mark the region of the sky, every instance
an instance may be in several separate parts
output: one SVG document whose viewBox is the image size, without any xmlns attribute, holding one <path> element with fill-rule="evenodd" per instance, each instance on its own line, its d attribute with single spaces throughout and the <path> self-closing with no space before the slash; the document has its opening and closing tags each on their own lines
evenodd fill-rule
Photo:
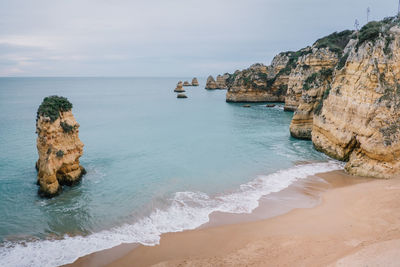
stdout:
<svg viewBox="0 0 400 267">
<path fill-rule="evenodd" d="M 201 77 L 243 69 L 257 62 L 269 64 L 276 53 L 291 50 L 296 50 L 313 44 L 315 40 L 336 31 L 354 28 L 355 18 L 363 25 L 367 22 L 366 8 L 370 7 L 370 20 L 379 20 L 385 17 L 396 15 L 398 8 L 398 0 L 199 0 L 34 0 L 0 0 L 0 76 L 92 76 L 181 77 Z"/>
</svg>

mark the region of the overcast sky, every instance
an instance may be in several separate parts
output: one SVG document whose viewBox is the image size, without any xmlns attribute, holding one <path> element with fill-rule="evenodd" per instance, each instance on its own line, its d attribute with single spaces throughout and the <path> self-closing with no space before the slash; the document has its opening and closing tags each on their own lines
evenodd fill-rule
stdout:
<svg viewBox="0 0 400 267">
<path fill-rule="evenodd" d="M 379 19 L 396 14 L 398 1 L 394 0 L 200 0 L 49 0 L 0 0 L 0 76 L 203 76 L 233 71 L 245 68 L 256 62 L 269 64 L 274 55 L 282 51 L 299 49 L 311 44 L 318 38 L 336 31 L 354 28 L 355 18 L 359 20 L 361 25 L 366 24 L 366 8 L 371 7 L 371 19 Z"/>
</svg>

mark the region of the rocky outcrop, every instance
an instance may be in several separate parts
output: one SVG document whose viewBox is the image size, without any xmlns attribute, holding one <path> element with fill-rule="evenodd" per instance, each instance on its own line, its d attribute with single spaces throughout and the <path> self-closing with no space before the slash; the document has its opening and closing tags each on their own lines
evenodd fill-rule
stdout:
<svg viewBox="0 0 400 267">
<path fill-rule="evenodd" d="M 187 81 L 186 80 L 183 84 L 183 86 L 191 86 L 191 84 Z"/>
<path fill-rule="evenodd" d="M 177 93 L 185 92 L 185 90 L 183 88 L 183 83 L 182 82 L 178 82 L 178 83 L 175 89 L 174 88 L 174 92 L 179 92 Z"/>
<path fill-rule="evenodd" d="M 218 89 L 215 79 L 210 75 L 207 79 L 206 85 L 205 89 L 209 89 L 211 90 Z"/>
<path fill-rule="evenodd" d="M 65 97 L 51 96 L 45 98 L 39 108 L 37 113 L 36 130 L 38 135 L 37 140 L 37 147 L 39 158 L 36 164 L 38 175 L 39 195 L 47 197 L 51 197 L 57 195 L 60 191 L 62 185 L 72 185 L 78 183 L 83 175 L 87 172 L 80 164 L 79 159 L 83 153 L 83 144 L 79 138 L 79 125 L 76 121 L 71 111 L 72 105 Z"/>
<path fill-rule="evenodd" d="M 186 98 L 188 97 L 184 94 L 182 93 L 178 93 L 180 94 L 177 94 L 177 98 Z"/>
<path fill-rule="evenodd" d="M 286 87 L 284 83 L 286 75 L 275 75 L 276 69 L 257 63 L 242 71 L 236 71 L 229 79 L 229 86 L 226 97 L 226 102 L 283 102 L 286 91 Z"/>
<path fill-rule="evenodd" d="M 237 71 L 227 79 L 227 83 L 228 89 L 226 97 L 226 102 L 283 102 L 285 98 L 287 87 L 288 73 L 285 69 L 289 61 L 289 57 L 286 53 L 281 53 L 274 58 L 270 66 L 266 66 L 260 63 L 254 64 L 247 69 L 241 71 Z"/>
<path fill-rule="evenodd" d="M 300 57 L 297 62 L 296 67 L 291 73 L 289 80 L 288 91 L 285 101 L 285 110 L 291 110 L 295 111 L 290 127 L 290 132 L 293 137 L 311 140 L 311 134 L 313 123 L 314 110 L 319 107 L 325 92 L 329 89 L 334 70 L 339 61 L 348 51 L 354 42 L 349 40 L 356 35 L 351 31 L 345 31 L 338 33 L 334 33 L 321 39 L 314 43 L 308 53 Z"/>
<path fill-rule="evenodd" d="M 192 86 L 199 86 L 199 82 L 198 82 L 197 78 L 193 78 L 192 81 Z"/>
<path fill-rule="evenodd" d="M 227 89 L 227 80 L 229 79 L 230 75 L 231 74 L 226 73 L 226 74 L 217 76 L 217 80 L 213 80 L 215 79 L 210 75 L 207 80 L 205 89 L 206 88 L 207 89 L 215 90 L 213 89 Z"/>
<path fill-rule="evenodd" d="M 383 178 L 389 178 L 400 174 L 400 47 L 400 34 L 399 19 L 390 18 L 380 22 L 372 22 L 363 27 L 359 33 L 358 37 L 339 63 L 329 90 L 319 110 L 315 112 L 312 131 L 312 140 L 316 149 L 323 152 L 332 157 L 344 161 L 348 161 L 345 168 L 350 174 Z"/>
<path fill-rule="evenodd" d="M 313 124 L 314 111 L 318 109 L 324 96 L 324 92 L 328 91 L 330 87 L 330 83 L 332 79 L 332 75 L 333 69 L 323 69 L 311 75 L 305 80 L 303 84 L 302 95 L 299 106 L 295 112 L 290 125 L 290 132 L 292 136 L 296 138 L 301 139 L 311 140 L 311 135 Z"/>
</svg>

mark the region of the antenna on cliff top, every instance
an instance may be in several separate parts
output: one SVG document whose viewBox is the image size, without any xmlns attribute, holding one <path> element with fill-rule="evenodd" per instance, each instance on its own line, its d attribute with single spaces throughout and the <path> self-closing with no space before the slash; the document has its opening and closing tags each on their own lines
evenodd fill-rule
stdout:
<svg viewBox="0 0 400 267">
<path fill-rule="evenodd" d="M 359 31 L 359 22 L 357 18 L 355 21 L 354 27 L 355 25 L 355 30 L 358 31 Z"/>
<path fill-rule="evenodd" d="M 400 17 L 400 0 L 399 0 L 398 11 L 398 12 L 397 16 Z"/>
<path fill-rule="evenodd" d="M 367 9 L 367 24 L 369 21 L 370 11 L 371 11 L 369 6 Z"/>
</svg>

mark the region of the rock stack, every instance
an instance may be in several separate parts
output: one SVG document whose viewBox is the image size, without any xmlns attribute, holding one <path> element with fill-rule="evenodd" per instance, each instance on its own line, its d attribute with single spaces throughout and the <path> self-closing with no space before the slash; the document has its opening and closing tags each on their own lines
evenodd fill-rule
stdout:
<svg viewBox="0 0 400 267">
<path fill-rule="evenodd" d="M 191 84 L 187 81 L 186 80 L 183 84 L 183 86 L 191 86 Z"/>
<path fill-rule="evenodd" d="M 174 92 L 181 93 L 186 91 L 183 89 L 183 85 L 182 82 L 178 82 L 177 86 L 174 91 Z"/>
<path fill-rule="evenodd" d="M 210 75 L 207 79 L 206 85 L 205 89 L 210 89 L 212 90 L 217 89 L 217 84 L 214 78 L 212 78 L 214 77 Z"/>
<path fill-rule="evenodd" d="M 193 78 L 192 81 L 192 86 L 199 86 L 199 82 L 198 82 L 197 78 Z"/>
<path fill-rule="evenodd" d="M 79 138 L 79 125 L 76 121 L 71 111 L 72 105 L 66 98 L 57 96 L 45 97 L 37 112 L 36 128 L 37 138 L 37 147 L 39 158 L 36 164 L 36 168 L 38 172 L 39 195 L 46 197 L 52 197 L 58 194 L 61 190 L 63 185 L 73 185 L 79 182 L 86 171 L 80 164 L 79 159 L 83 153 L 83 144 Z"/>
</svg>

